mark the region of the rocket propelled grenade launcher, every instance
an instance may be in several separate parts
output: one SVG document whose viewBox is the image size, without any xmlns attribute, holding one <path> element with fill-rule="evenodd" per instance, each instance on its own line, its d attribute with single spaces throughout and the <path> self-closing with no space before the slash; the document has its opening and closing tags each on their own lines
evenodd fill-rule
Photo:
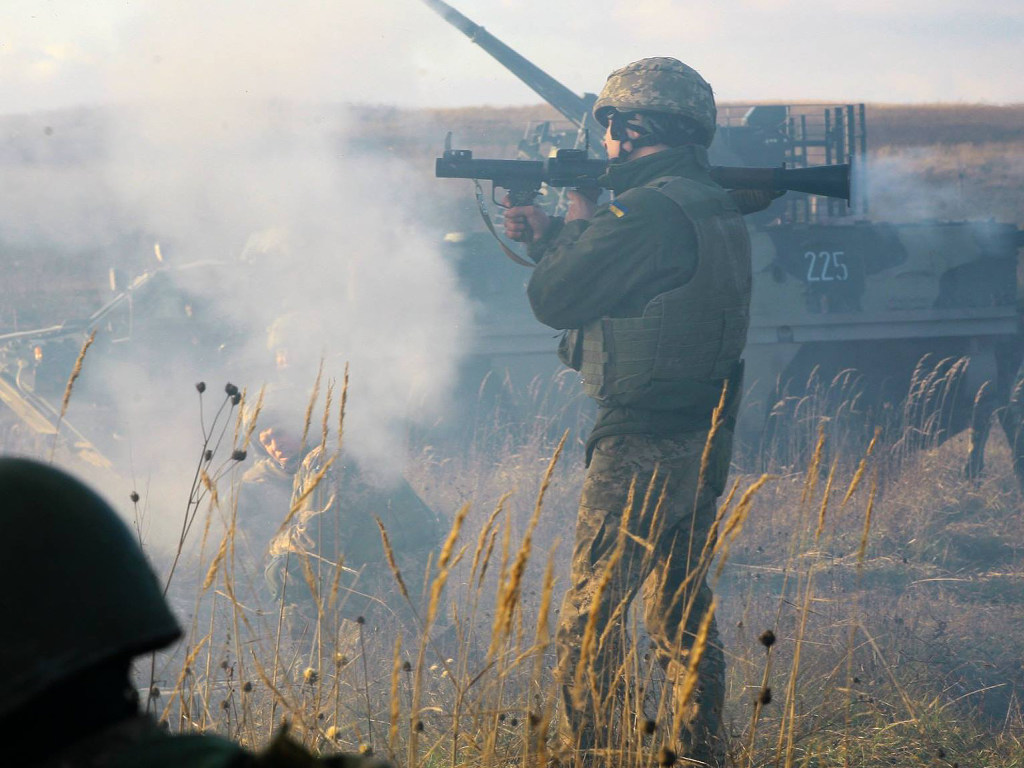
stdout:
<svg viewBox="0 0 1024 768">
<path fill-rule="evenodd" d="M 555 187 L 600 188 L 599 178 L 607 168 L 607 161 L 588 157 L 586 150 L 566 149 L 558 150 L 554 156 L 541 161 L 486 159 L 474 159 L 471 150 L 450 149 L 450 133 L 442 157 L 436 159 L 435 174 L 437 178 L 460 178 L 491 181 L 494 188 L 502 188 L 508 191 L 509 201 L 513 206 L 531 205 L 544 184 Z M 726 189 L 793 191 L 850 200 L 850 164 L 836 164 L 804 168 L 776 168 L 712 166 L 710 172 L 712 179 Z"/>
</svg>

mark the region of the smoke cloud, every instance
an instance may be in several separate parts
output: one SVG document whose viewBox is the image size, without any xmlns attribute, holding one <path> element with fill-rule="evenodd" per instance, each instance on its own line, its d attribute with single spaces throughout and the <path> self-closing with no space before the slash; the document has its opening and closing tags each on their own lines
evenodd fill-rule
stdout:
<svg viewBox="0 0 1024 768">
<path fill-rule="evenodd" d="M 313 104 L 325 78 L 334 78 L 339 102 L 369 64 L 345 53 L 343 41 L 374 43 L 357 18 L 335 13 L 326 25 L 310 4 L 257 3 L 245 16 L 206 3 L 161 3 L 131 22 L 130 43 L 107 74 L 107 88 L 120 104 L 82 133 L 95 143 L 61 150 L 6 148 L 0 227 L 7 243 L 101 254 L 116 264 L 126 243 L 160 251 L 148 264 L 161 273 L 131 307 L 136 341 L 118 347 L 126 324 L 103 329 L 87 360 L 67 418 L 72 424 L 95 421 L 97 400 L 119 447 L 116 470 L 147 492 L 153 536 L 164 542 L 176 530 L 202 439 L 195 382 L 207 380 L 204 408 L 208 423 L 227 378 L 254 393 L 265 384 L 275 411 L 292 413 L 300 428 L 318 366 L 339 384 L 346 362 L 352 371 L 344 443 L 360 463 L 393 477 L 403 469 L 406 427 L 431 422 L 452 405 L 449 398 L 471 312 L 439 250 L 442 225 L 423 220 L 421 174 L 384 152 L 355 151 L 347 139 L 349 109 Z M 401 66 L 391 54 L 369 65 L 383 71 Z M 128 499 L 128 486 L 104 488 L 114 500 Z M 182 326 L 192 330 L 176 334 L 161 329 Z"/>
</svg>

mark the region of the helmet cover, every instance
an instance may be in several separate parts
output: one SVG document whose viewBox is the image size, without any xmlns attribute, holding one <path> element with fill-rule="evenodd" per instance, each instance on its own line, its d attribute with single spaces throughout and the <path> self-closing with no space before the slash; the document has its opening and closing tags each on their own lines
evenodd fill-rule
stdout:
<svg viewBox="0 0 1024 768">
<path fill-rule="evenodd" d="M 686 117 L 698 125 L 704 134 L 705 146 L 709 146 L 715 132 L 717 113 L 712 88 L 697 71 L 671 57 L 654 57 L 636 61 L 610 74 L 593 108 L 594 118 L 606 127 L 612 111 L 628 112 L 641 111 L 666 113 Z"/>
</svg>

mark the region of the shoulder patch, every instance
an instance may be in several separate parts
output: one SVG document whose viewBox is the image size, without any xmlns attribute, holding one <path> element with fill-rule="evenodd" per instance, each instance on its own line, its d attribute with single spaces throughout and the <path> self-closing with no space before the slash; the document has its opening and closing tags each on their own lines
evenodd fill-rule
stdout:
<svg viewBox="0 0 1024 768">
<path fill-rule="evenodd" d="M 620 203 L 616 202 L 609 203 L 609 209 L 615 216 L 620 218 L 626 215 L 628 209 Z"/>
</svg>

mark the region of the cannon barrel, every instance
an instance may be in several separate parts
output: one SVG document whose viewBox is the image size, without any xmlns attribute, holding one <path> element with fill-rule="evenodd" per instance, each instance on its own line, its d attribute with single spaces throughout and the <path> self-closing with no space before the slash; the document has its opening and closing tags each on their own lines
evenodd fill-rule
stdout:
<svg viewBox="0 0 1024 768">
<path fill-rule="evenodd" d="M 596 98 L 593 94 L 578 95 L 498 39 L 481 26 L 473 22 L 464 15 L 442 0 L 423 0 L 426 4 L 488 53 L 570 121 L 578 128 L 588 128 L 598 136 L 604 131 L 591 116 L 591 109 Z"/>
</svg>

